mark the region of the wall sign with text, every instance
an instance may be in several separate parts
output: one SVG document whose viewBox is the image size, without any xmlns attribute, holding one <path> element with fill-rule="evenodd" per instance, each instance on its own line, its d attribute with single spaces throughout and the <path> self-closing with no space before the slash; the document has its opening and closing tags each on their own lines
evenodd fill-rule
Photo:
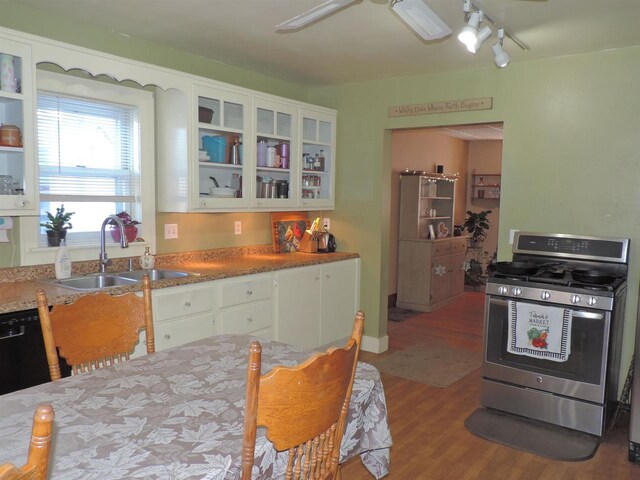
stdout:
<svg viewBox="0 0 640 480">
<path fill-rule="evenodd" d="M 419 104 L 414 104 L 388 107 L 388 116 L 393 117 L 408 116 L 430 114 L 455 112 L 481 110 L 488 110 L 492 109 L 492 97 L 435 102 Z"/>
</svg>

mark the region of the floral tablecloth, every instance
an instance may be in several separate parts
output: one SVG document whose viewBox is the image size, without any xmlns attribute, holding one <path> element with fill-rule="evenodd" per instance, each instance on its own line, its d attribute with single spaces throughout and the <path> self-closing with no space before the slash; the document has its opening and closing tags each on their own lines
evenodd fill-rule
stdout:
<svg viewBox="0 0 640 480">
<path fill-rule="evenodd" d="M 0 396 L 0 462 L 10 461 L 21 466 L 25 463 L 33 413 L 39 403 L 51 403 L 55 409 L 54 437 L 49 478 L 69 480 L 142 479 L 166 480 L 199 479 L 240 479 L 244 402 L 248 346 L 254 337 L 239 335 L 222 335 L 159 352 L 111 367 Z M 373 366 L 360 362 L 357 368 L 346 431 L 341 448 L 341 461 L 360 455 L 363 464 L 378 479 L 388 474 L 390 437 L 384 393 L 379 373 Z M 259 428 L 253 479 L 275 479 L 283 476 L 287 453 L 275 451 Z M 260 340 L 263 346 L 262 374 L 276 365 L 294 365 L 309 357 L 308 351 L 280 343 Z"/>
</svg>

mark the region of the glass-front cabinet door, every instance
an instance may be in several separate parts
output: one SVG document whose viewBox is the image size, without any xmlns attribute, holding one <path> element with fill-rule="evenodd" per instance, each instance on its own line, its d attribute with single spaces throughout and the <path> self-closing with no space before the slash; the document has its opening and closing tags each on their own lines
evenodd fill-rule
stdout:
<svg viewBox="0 0 640 480">
<path fill-rule="evenodd" d="M 192 144 L 193 151 L 192 157 L 197 163 L 197 168 L 193 169 L 192 178 L 194 209 L 235 209 L 249 207 L 251 199 L 251 183 L 249 175 L 251 171 L 253 148 L 246 135 L 250 128 L 250 97 L 233 91 L 196 85 L 194 114 L 197 115 L 197 126 Z"/>
<path fill-rule="evenodd" d="M 253 102 L 254 110 L 254 121 L 255 167 L 256 173 L 254 187 L 254 203 L 257 207 L 271 209 L 290 208 L 296 205 L 295 195 L 297 184 L 297 163 L 291 160 L 298 158 L 298 146 L 294 140 L 294 133 L 297 126 L 298 116 L 298 107 L 255 97 Z"/>
<path fill-rule="evenodd" d="M 30 46 L 0 37 L 0 215 L 34 215 L 36 206 L 34 144 L 33 111 L 33 87 L 32 83 L 33 71 Z"/>
<path fill-rule="evenodd" d="M 310 208 L 333 208 L 334 204 L 335 172 L 335 139 L 336 119 L 335 115 L 312 110 L 302 109 L 301 114 L 301 132 L 302 140 L 301 145 L 302 149 L 299 159 L 300 170 L 299 181 L 299 195 L 298 206 Z"/>
</svg>

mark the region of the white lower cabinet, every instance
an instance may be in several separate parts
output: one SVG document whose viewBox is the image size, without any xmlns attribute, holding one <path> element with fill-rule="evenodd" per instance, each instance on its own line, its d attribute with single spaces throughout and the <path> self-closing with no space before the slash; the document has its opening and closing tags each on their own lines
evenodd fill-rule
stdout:
<svg viewBox="0 0 640 480">
<path fill-rule="evenodd" d="M 286 269 L 271 273 L 263 273 L 153 290 L 152 296 L 156 351 L 161 350 L 219 334 L 250 334 L 268 340 L 272 339 L 310 349 L 342 341 L 351 334 L 354 316 L 359 304 L 360 258 L 306 267 Z M 142 335 L 136 350 L 137 355 L 144 355 L 144 339 Z"/>
<path fill-rule="evenodd" d="M 204 283 L 153 290 L 152 297 L 154 321 L 154 327 L 156 351 L 176 346 L 220 333 L 214 317 L 214 298 L 215 282 L 204 282 Z"/>
<path fill-rule="evenodd" d="M 218 281 L 219 307 L 219 315 L 222 334 L 251 334 L 270 341 L 273 337 L 272 329 L 273 319 L 273 274 L 258 274 L 239 277 L 234 279 Z"/>
<path fill-rule="evenodd" d="M 310 267 L 305 267 L 283 270 L 276 273 L 276 340 L 306 348 L 316 348 L 340 341 L 351 333 L 355 313 L 359 306 L 359 293 L 360 259 L 351 259 L 338 262 L 327 263 Z"/>
<path fill-rule="evenodd" d="M 321 310 L 320 333 L 320 345 L 326 345 L 350 336 L 353 328 L 354 316 L 359 307 L 359 288 L 360 258 L 332 263 L 321 265 Z"/>
<path fill-rule="evenodd" d="M 276 340 L 305 348 L 317 348 L 320 344 L 320 278 L 320 266 L 311 266 L 282 270 L 276 273 Z"/>
</svg>

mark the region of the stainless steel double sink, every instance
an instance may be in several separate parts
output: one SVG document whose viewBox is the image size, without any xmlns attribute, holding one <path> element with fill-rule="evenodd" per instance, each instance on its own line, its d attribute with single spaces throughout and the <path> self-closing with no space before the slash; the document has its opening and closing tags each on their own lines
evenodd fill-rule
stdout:
<svg viewBox="0 0 640 480">
<path fill-rule="evenodd" d="M 72 277 L 65 279 L 58 279 L 48 280 L 47 283 L 51 283 L 57 285 L 76 290 L 96 290 L 105 288 L 131 285 L 142 282 L 142 279 L 145 274 L 149 275 L 151 281 L 169 279 L 176 279 L 191 276 L 198 276 L 199 274 L 185 271 L 156 269 L 151 270 L 140 270 L 111 273 L 98 273 Z"/>
</svg>

